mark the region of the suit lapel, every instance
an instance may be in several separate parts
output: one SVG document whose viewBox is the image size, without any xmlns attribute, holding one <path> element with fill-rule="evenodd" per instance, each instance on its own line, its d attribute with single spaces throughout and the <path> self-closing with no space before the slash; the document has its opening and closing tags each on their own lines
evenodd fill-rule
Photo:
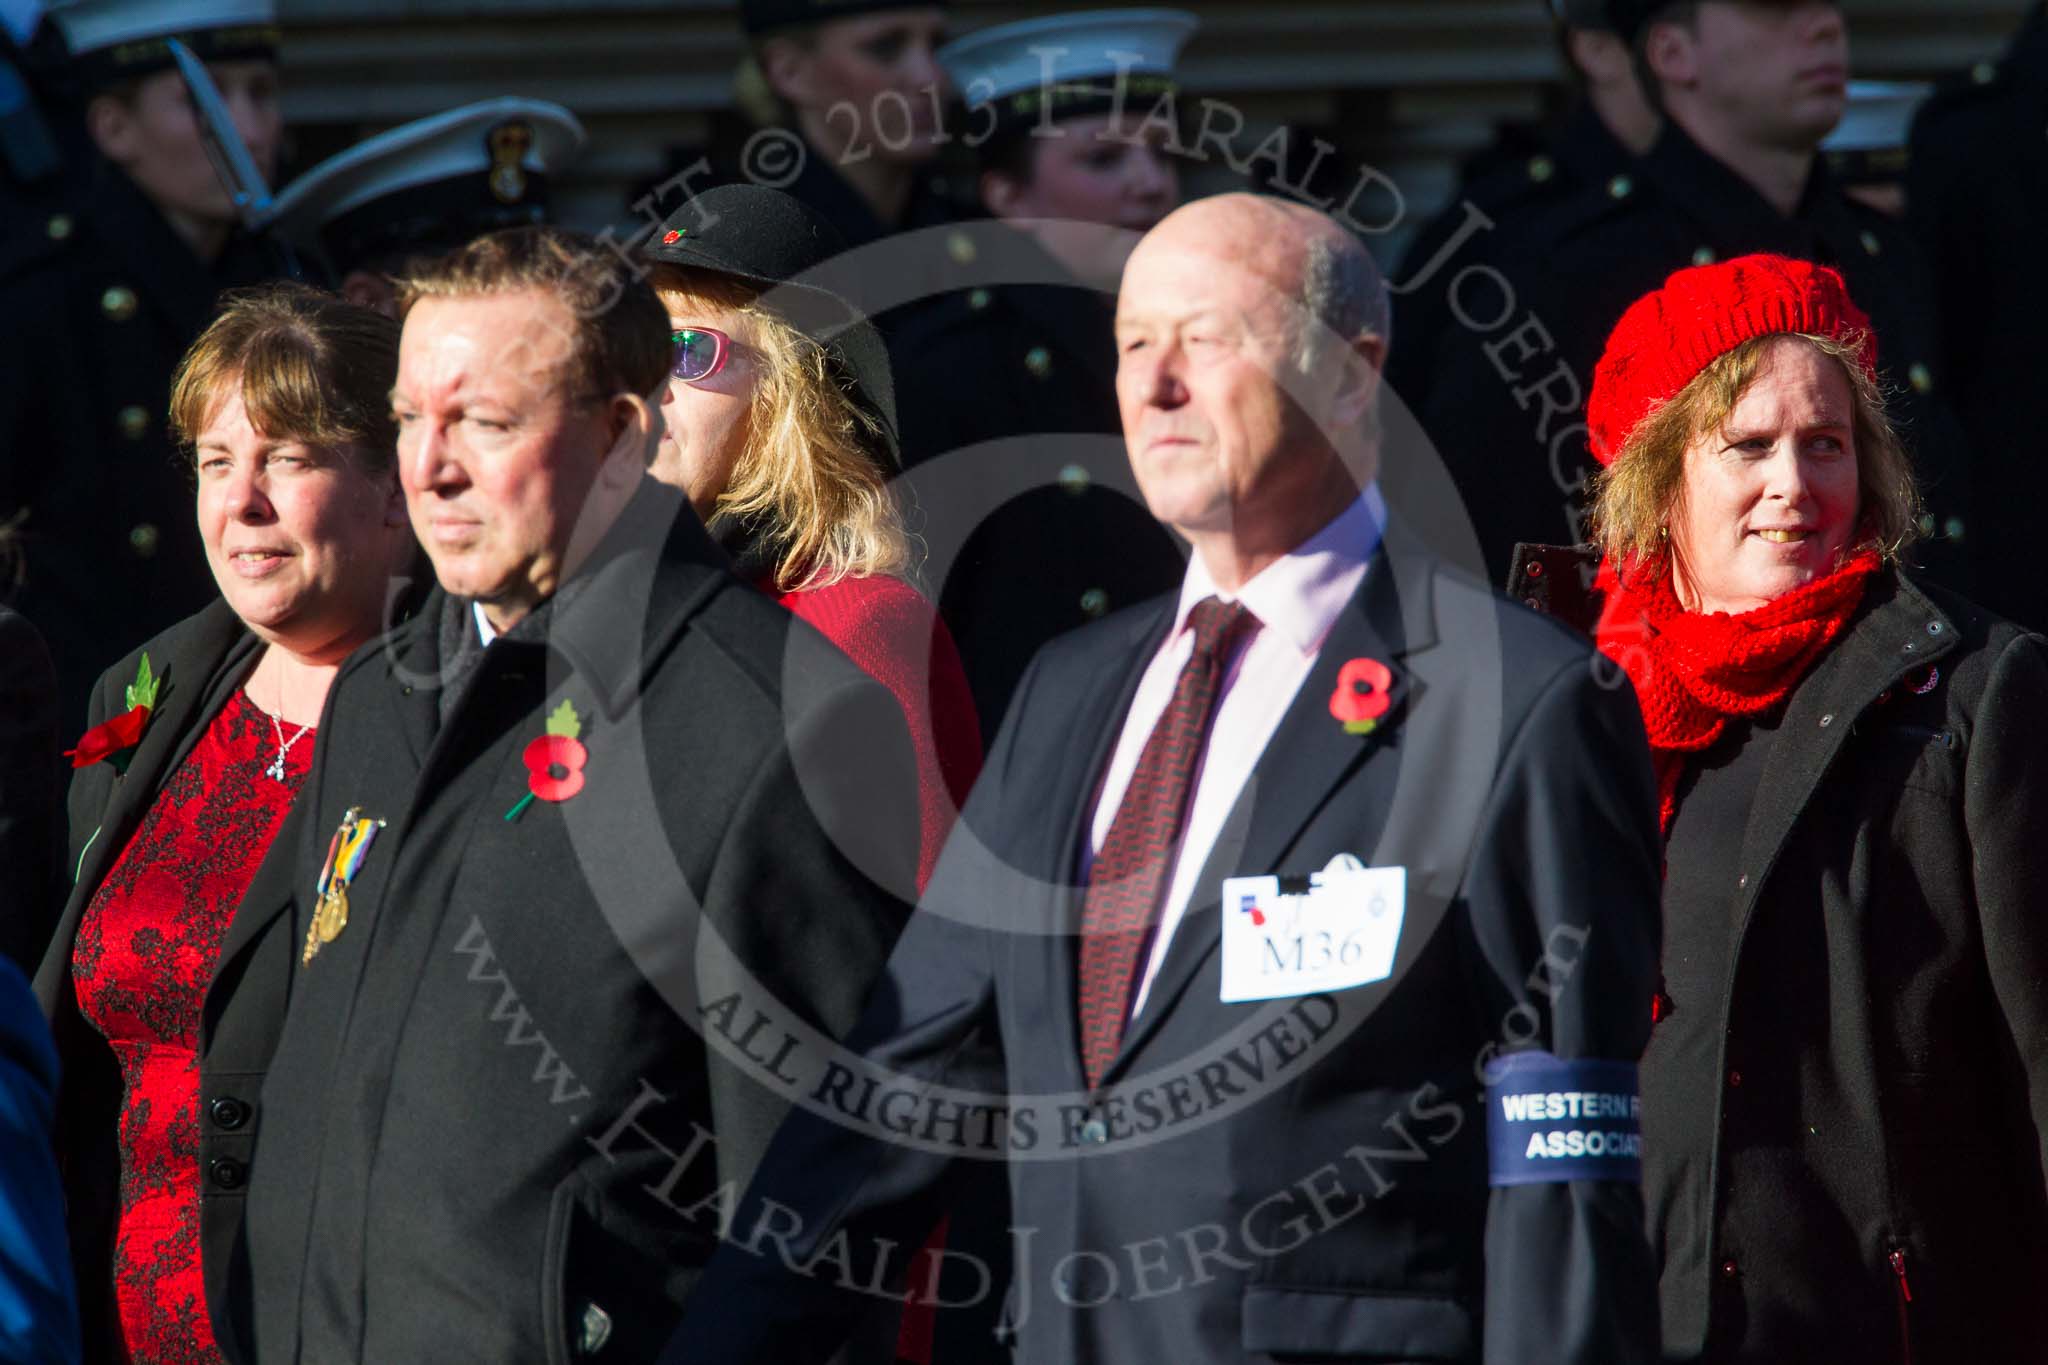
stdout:
<svg viewBox="0 0 2048 1365">
<path fill-rule="evenodd" d="M 1221 934 L 1220 895 L 1222 881 L 1231 875 L 1266 873 L 1280 867 L 1299 836 L 1336 791 L 1372 755 L 1389 749 L 1407 710 L 1418 702 L 1420 689 L 1401 661 L 1435 644 L 1436 628 L 1428 584 L 1435 566 L 1394 522 L 1388 527 L 1357 594 L 1338 617 L 1301 686 L 1259 758 L 1211 850 L 1139 1016 L 1131 1024 L 1104 1082 L 1114 1079 L 1162 1025 L 1174 1004 L 1218 948 Z M 1372 734 L 1352 735 L 1331 715 L 1330 704 L 1343 665 L 1358 657 L 1380 660 L 1394 673 L 1393 706 Z"/>
<path fill-rule="evenodd" d="M 222 607 L 225 619 L 218 635 L 210 635 L 202 648 L 162 662 L 158 703 L 124 775 L 117 781 L 97 834 L 75 870 L 74 899 L 79 888 L 97 888 L 165 782 L 194 748 L 206 725 L 239 683 L 256 651 L 256 640 Z"/>
<path fill-rule="evenodd" d="M 156 707 L 124 775 L 116 780 L 96 830 L 74 867 L 64 910 L 36 981 L 36 991 L 47 1007 L 58 996 L 60 980 L 69 973 L 69 949 L 86 906 L 168 778 L 194 747 L 206 724 L 241 680 L 258 646 L 224 602 L 212 605 L 190 646 L 152 664 L 161 681 Z"/>
<path fill-rule="evenodd" d="M 431 744 L 438 719 L 438 666 L 433 630 L 441 598 L 437 589 L 414 620 L 401 626 L 387 640 L 379 665 L 389 676 L 381 690 L 396 714 L 396 728 L 404 737 L 417 765 Z M 313 818 L 310 806 L 318 797 L 308 784 L 277 831 L 230 924 L 217 961 L 216 978 L 222 976 L 230 963 L 290 906 L 307 840 L 323 836 L 320 830 L 304 831 L 301 822 Z M 210 995 L 203 1025 L 210 1031 L 218 1005 Z M 332 708 L 323 714 L 323 729 L 333 721 Z M 315 763 L 315 775 L 326 765 Z"/>
</svg>

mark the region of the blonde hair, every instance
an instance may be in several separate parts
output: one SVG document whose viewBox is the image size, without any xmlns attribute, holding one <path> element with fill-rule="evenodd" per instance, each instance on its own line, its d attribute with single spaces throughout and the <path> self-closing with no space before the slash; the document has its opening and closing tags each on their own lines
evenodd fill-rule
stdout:
<svg viewBox="0 0 2048 1365">
<path fill-rule="evenodd" d="M 1847 377 L 1852 395 L 1852 430 L 1859 484 L 1860 527 L 1850 549 L 1874 548 L 1893 561 L 1914 538 L 1920 504 L 1908 457 L 1886 413 L 1882 391 L 1859 359 L 1864 338 L 1856 334 L 1839 339 L 1811 333 L 1777 333 L 1751 338 L 1710 361 L 1681 391 L 1653 410 L 1631 431 L 1612 463 L 1596 477 L 1590 518 L 1592 540 L 1611 559 L 1641 563 L 1656 573 L 1668 563 L 1667 523 L 1683 491 L 1685 449 L 1699 436 L 1723 428 L 1758 373 L 1769 345 L 1783 339 L 1799 340 L 1832 359 Z"/>
<path fill-rule="evenodd" d="M 911 563 L 909 540 L 886 474 L 886 446 L 881 423 L 856 403 L 840 381 L 826 348 L 762 306 L 758 286 L 714 273 L 658 264 L 649 279 L 670 315 L 686 317 L 698 311 L 736 311 L 747 321 L 747 343 L 762 359 L 752 400 L 746 442 L 706 524 L 715 532 L 736 524 L 756 531 L 774 561 L 774 585 L 782 591 L 822 587 L 848 576 L 908 573 Z"/>
</svg>

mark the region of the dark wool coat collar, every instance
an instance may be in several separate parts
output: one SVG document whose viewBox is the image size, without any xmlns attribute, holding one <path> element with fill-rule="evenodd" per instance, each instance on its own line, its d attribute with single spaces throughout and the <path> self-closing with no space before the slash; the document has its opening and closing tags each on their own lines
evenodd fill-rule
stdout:
<svg viewBox="0 0 2048 1365">
<path fill-rule="evenodd" d="M 563 587 L 502 637 L 508 643 L 543 644 L 588 683 L 608 717 L 615 718 L 632 705 L 646 676 L 687 621 L 718 586 L 729 580 L 731 564 L 679 493 L 647 477 L 589 559 Z M 440 724 L 461 701 L 462 685 L 485 651 L 476 632 L 472 599 L 454 597 L 436 587 L 413 620 L 390 638 L 389 648 L 403 685 L 394 691 L 408 735 L 423 754 Z"/>
</svg>

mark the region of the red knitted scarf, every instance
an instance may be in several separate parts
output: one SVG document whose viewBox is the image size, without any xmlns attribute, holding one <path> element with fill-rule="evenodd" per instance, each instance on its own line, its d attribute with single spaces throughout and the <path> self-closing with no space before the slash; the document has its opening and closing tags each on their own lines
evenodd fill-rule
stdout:
<svg viewBox="0 0 2048 1365">
<path fill-rule="evenodd" d="M 1781 705 L 1827 645 L 1838 635 L 1882 560 L 1868 549 L 1848 559 L 1839 569 L 1756 609 L 1741 614 L 1688 612 L 1679 605 L 1668 572 L 1651 575 L 1634 568 L 1618 574 L 1611 558 L 1601 561 L 1595 586 L 1606 598 L 1594 639 L 1600 652 L 1620 665 L 1632 681 L 1643 713 L 1658 781 L 1661 826 L 1668 835 L 1676 809 L 1676 792 L 1688 755 L 1704 750 L 1721 736 L 1729 719 L 1760 716 Z"/>
</svg>

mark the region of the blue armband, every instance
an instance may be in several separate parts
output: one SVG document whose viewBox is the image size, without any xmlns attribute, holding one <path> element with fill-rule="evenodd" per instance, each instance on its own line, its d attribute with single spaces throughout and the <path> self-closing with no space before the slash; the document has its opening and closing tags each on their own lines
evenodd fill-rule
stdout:
<svg viewBox="0 0 2048 1365">
<path fill-rule="evenodd" d="M 1599 1059 L 1562 1060 L 1546 1052 L 1529 1051 L 1500 1056 L 1486 1066 L 1490 1185 L 1502 1186 L 1582 1180 L 1641 1181 L 1640 1102 L 1635 1064 Z"/>
</svg>

